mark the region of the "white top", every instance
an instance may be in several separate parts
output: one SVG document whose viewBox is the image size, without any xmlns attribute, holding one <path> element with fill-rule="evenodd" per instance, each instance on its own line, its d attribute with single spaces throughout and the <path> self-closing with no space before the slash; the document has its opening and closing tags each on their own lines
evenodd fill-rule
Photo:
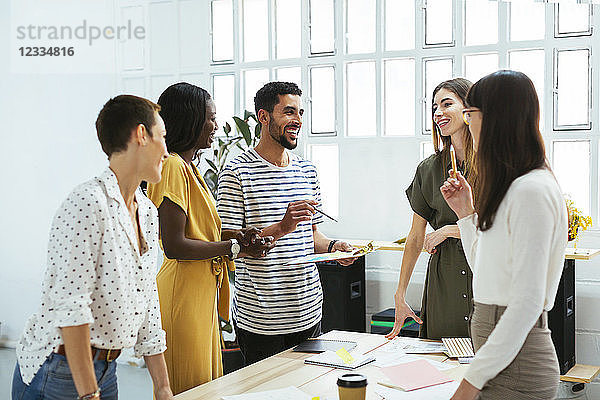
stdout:
<svg viewBox="0 0 600 400">
<path fill-rule="evenodd" d="M 565 200 L 552 173 L 545 169 L 536 169 L 514 180 L 499 206 L 491 229 L 483 232 L 476 229 L 477 218 L 476 214 L 462 218 L 458 222 L 465 254 L 473 272 L 473 296 L 475 302 L 507 307 L 484 345 L 479 349 L 464 378 L 480 390 L 488 380 L 493 378 L 510 364 L 522 347 L 528 334 L 544 310 L 550 310 L 553 305 L 563 268 L 568 226 Z"/>
<path fill-rule="evenodd" d="M 63 343 L 59 328 L 90 324 L 91 346 L 104 349 L 120 349 L 133 346 L 137 356 L 155 355 L 165 351 L 165 334 L 161 327 L 160 312 L 155 278 L 158 246 L 158 217 L 156 209 L 149 199 L 138 189 L 136 193 L 142 248 L 141 256 L 133 224 L 113 172 L 108 168 L 102 175 L 76 187 L 58 209 L 53 221 L 49 237 L 47 267 L 42 287 L 41 305 L 38 311 L 27 321 L 22 338 L 17 345 L 17 358 L 23 380 L 28 385 L 41 366 L 54 349 Z"/>
<path fill-rule="evenodd" d="M 295 231 L 279 239 L 275 247 L 263 258 L 248 257 L 236 259 L 235 284 L 233 316 L 240 328 L 254 333 L 266 335 L 287 334 L 305 330 L 317 324 L 321 319 L 323 294 L 316 264 L 284 265 L 292 260 L 314 253 L 314 246 L 312 225 L 322 222 L 323 216 L 316 213 L 311 221 L 299 223 Z M 255 150 L 250 149 L 229 162 L 220 175 L 218 187 L 218 211 L 222 221 L 222 229 L 238 229 L 248 226 L 264 228 L 278 222 L 283 218 L 290 202 L 301 200 L 315 200 L 321 205 L 320 190 L 315 166 L 310 162 L 288 152 L 290 162 L 287 167 L 278 167 L 263 159 Z"/>
</svg>

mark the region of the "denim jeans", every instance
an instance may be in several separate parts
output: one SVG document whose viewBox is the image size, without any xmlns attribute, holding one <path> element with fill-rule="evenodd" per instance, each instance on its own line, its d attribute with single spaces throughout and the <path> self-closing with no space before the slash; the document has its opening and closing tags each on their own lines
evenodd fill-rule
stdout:
<svg viewBox="0 0 600 400">
<path fill-rule="evenodd" d="M 33 381 L 28 385 L 23 382 L 20 372 L 18 362 L 15 368 L 13 376 L 12 391 L 12 400 L 76 400 L 78 396 L 71 373 L 69 366 L 65 357 L 56 353 L 52 353 L 40 368 L 34 377 Z M 101 360 L 94 360 L 94 368 L 98 385 L 101 390 L 101 400 L 118 400 L 118 393 L 116 371 L 116 361 L 108 362 Z"/>
</svg>

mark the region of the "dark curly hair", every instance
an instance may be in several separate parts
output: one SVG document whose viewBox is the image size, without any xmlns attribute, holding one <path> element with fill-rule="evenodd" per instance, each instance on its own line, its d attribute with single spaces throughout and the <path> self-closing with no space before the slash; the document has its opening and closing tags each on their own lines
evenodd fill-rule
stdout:
<svg viewBox="0 0 600 400">
<path fill-rule="evenodd" d="M 290 82 L 278 82 L 270 82 L 266 84 L 260 89 L 259 89 L 254 98 L 255 112 L 257 116 L 260 109 L 263 109 L 270 113 L 273 112 L 275 105 L 279 103 L 279 95 L 285 95 L 289 94 L 301 96 L 303 91 L 294 83 Z"/>
<path fill-rule="evenodd" d="M 95 124 L 98 138 L 102 148 L 109 158 L 114 153 L 126 150 L 129 141 L 133 130 L 140 124 L 144 125 L 149 135 L 152 136 L 151 128 L 156 124 L 155 112 L 160 110 L 160 106 L 144 98 L 131 95 L 119 95 L 109 100 L 105 103 L 98 116 Z"/>
<path fill-rule="evenodd" d="M 196 147 L 206 118 L 206 104 L 211 98 L 210 94 L 205 90 L 197 86 L 183 82 L 170 85 L 159 97 L 158 102 L 161 108 L 160 115 L 164 121 L 166 130 L 166 143 L 168 151 L 180 154 Z"/>
</svg>

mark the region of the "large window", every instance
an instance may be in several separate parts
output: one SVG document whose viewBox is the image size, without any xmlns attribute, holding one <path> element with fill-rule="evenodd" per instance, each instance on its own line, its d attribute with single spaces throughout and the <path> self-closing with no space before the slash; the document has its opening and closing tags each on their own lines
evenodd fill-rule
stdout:
<svg viewBox="0 0 600 400">
<path fill-rule="evenodd" d="M 338 171 L 346 147 L 364 141 L 370 145 L 380 140 L 382 146 L 392 143 L 421 150 L 415 160 L 430 154 L 431 112 L 432 91 L 442 80 L 462 76 L 474 81 L 502 67 L 520 70 L 531 78 L 538 92 L 541 112 L 540 127 L 545 140 L 548 156 L 564 191 L 596 220 L 599 216 L 599 166 L 600 87 L 598 54 L 600 47 L 598 37 L 600 5 L 563 1 L 558 4 L 540 1 L 432 0 L 414 2 L 404 0 L 210 0 L 212 54 L 210 72 L 216 102 L 220 110 L 240 115 L 245 109 L 252 110 L 253 93 L 266 81 L 274 79 L 296 82 L 302 89 L 305 110 L 303 152 L 328 171 Z M 337 182 L 333 194 L 324 186 L 324 197 L 338 202 Z M 337 207 L 330 204 L 326 207 L 337 214 Z M 326 179 L 333 183 L 331 172 Z"/>
</svg>

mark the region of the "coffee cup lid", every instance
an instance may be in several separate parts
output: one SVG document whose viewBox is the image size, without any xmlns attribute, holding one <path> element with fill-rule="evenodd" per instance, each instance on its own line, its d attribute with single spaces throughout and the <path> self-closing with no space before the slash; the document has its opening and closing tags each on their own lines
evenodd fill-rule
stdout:
<svg viewBox="0 0 600 400">
<path fill-rule="evenodd" d="M 367 378 L 361 374 L 352 373 L 350 374 L 345 374 L 339 377 L 337 381 L 337 385 L 341 387 L 346 387 L 351 388 L 362 387 L 367 386 Z"/>
</svg>

